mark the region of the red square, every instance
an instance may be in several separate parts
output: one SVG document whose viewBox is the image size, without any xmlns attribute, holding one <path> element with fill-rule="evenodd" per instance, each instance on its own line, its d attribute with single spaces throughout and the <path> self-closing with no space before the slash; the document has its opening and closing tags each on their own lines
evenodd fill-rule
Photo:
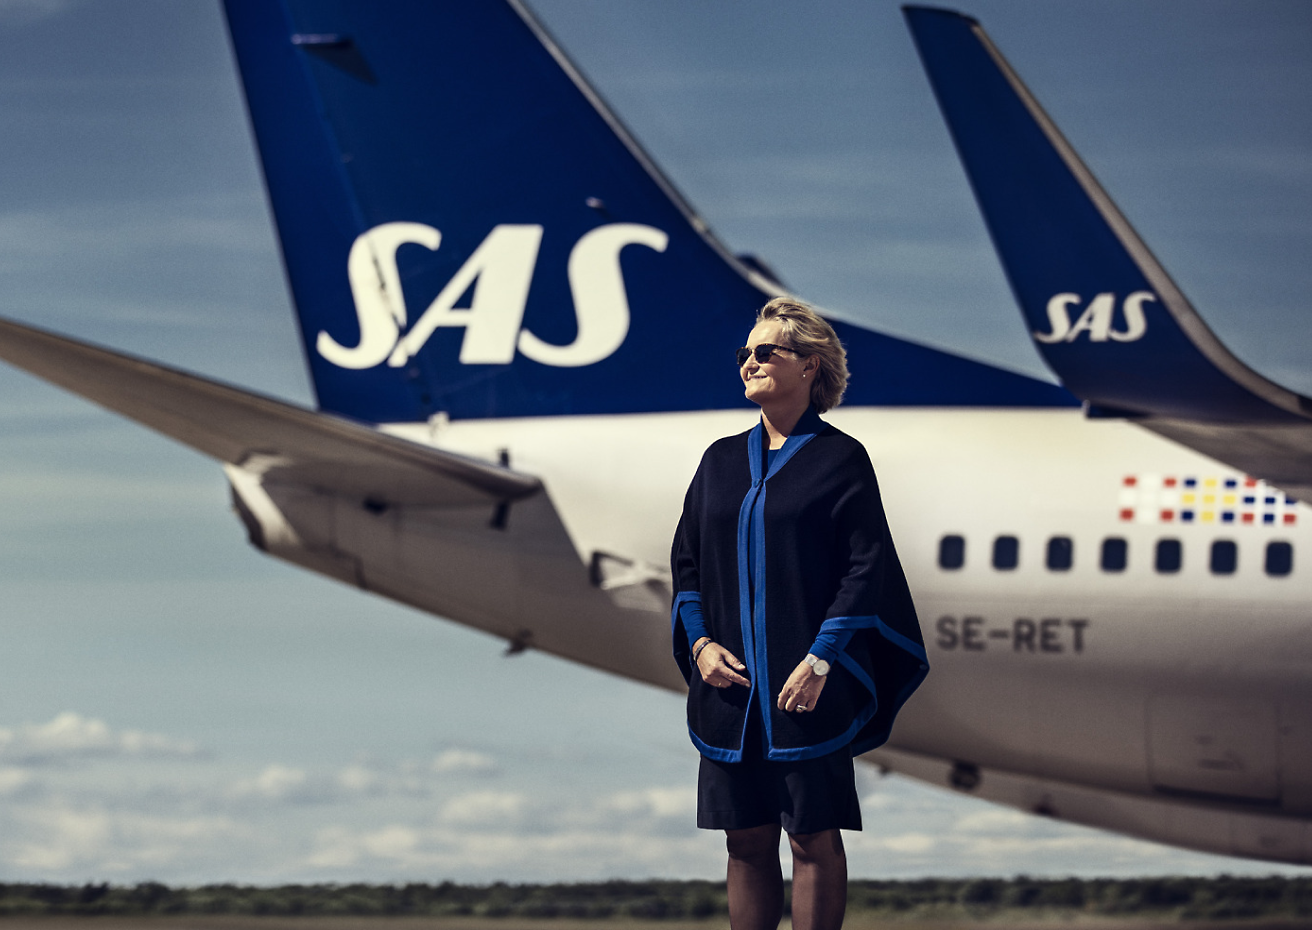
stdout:
<svg viewBox="0 0 1312 930">
<path fill-rule="evenodd" d="M 1124 486 L 1131 487 L 1137 485 L 1137 478 L 1134 476 L 1126 476 L 1123 480 Z"/>
<path fill-rule="evenodd" d="M 1296 515 L 1292 513 L 1287 513 L 1284 515 L 1283 522 L 1287 525 L 1291 525 L 1295 523 Z"/>
<path fill-rule="evenodd" d="M 1254 514 L 1250 512 L 1247 512 L 1242 515 L 1242 522 L 1248 524 L 1253 523 L 1254 519 Z"/>
<path fill-rule="evenodd" d="M 1255 487 L 1257 484 L 1257 480 L 1251 477 L 1247 477 L 1244 482 L 1245 487 Z"/>
<path fill-rule="evenodd" d="M 1171 522 L 1174 516 L 1173 510 L 1169 509 L 1165 509 L 1160 512 L 1160 517 L 1162 522 Z"/>
<path fill-rule="evenodd" d="M 1169 477 L 1164 479 L 1164 486 L 1169 488 L 1177 486 L 1177 479 L 1173 477 Z"/>
<path fill-rule="evenodd" d="M 1131 508 L 1125 508 L 1120 510 L 1120 519 L 1123 521 L 1129 521 L 1133 519 L 1134 515 L 1134 510 Z M 1290 522 L 1292 515 L 1286 515 L 1286 521 Z"/>
</svg>

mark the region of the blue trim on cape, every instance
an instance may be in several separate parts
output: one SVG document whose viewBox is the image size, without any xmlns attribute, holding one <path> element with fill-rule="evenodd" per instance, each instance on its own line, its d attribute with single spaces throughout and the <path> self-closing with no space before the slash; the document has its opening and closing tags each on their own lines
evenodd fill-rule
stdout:
<svg viewBox="0 0 1312 930">
<path fill-rule="evenodd" d="M 876 629 L 888 640 L 919 659 L 923 662 L 927 662 L 927 653 L 923 647 L 890 627 L 877 615 L 869 616 L 847 616 L 830 618 L 822 623 L 819 633 L 823 633 L 844 630 Z"/>
<path fill-rule="evenodd" d="M 923 646 L 919 645 L 902 634 L 894 630 L 876 616 L 876 625 L 882 635 L 891 642 L 918 658 L 927 664 L 927 654 Z M 929 669 L 925 664 L 925 670 Z"/>
<path fill-rule="evenodd" d="M 843 616 L 828 618 L 822 624 L 818 632 L 823 633 L 838 631 L 852 631 L 877 627 L 881 625 L 881 621 L 877 615 L 870 615 L 866 616 Z"/>
<path fill-rule="evenodd" d="M 740 634 L 742 638 L 744 655 L 742 659 L 748 665 L 748 676 L 751 683 L 748 704 L 758 697 L 758 669 L 762 667 L 756 652 L 756 641 L 751 621 L 753 613 L 752 594 L 761 595 L 762 589 L 758 586 L 755 593 L 752 589 L 753 570 L 750 558 L 751 548 L 752 512 L 764 490 L 764 485 L 757 462 L 752 460 L 752 484 L 740 507 L 737 531 L 737 548 Z M 728 755 L 711 757 L 722 761 L 741 762 L 749 712 L 743 717 L 743 729 L 740 733 L 739 749 L 727 751 Z M 761 428 L 759 423 L 749 435 L 749 449 L 754 439 L 759 449 L 759 432 Z M 701 744 L 694 735 L 694 742 Z"/>
<path fill-rule="evenodd" d="M 740 736 L 740 745 L 736 750 L 720 747 L 713 747 L 701 740 L 692 729 L 689 723 L 688 730 L 690 739 L 702 755 L 714 761 L 725 762 L 742 762 L 743 748 L 742 744 L 745 732 Z"/>
<path fill-rule="evenodd" d="M 752 484 L 740 507 L 738 537 L 740 623 L 752 684 L 752 697 L 759 703 L 762 715 L 763 753 L 766 759 L 805 758 L 819 754 L 811 747 L 802 748 L 808 755 L 792 756 L 795 751 L 774 749 L 771 717 L 772 697 L 767 687 L 757 686 L 763 681 L 768 686 L 768 638 L 766 634 L 766 551 L 764 517 L 768 480 L 779 472 L 795 454 L 827 427 L 813 407 L 808 407 L 768 466 L 763 421 L 758 421 L 748 435 L 748 460 Z M 742 761 L 742 739 L 736 757 L 724 758 L 719 761 Z M 744 715 L 744 736 L 749 716 Z"/>
<path fill-rule="evenodd" d="M 818 744 L 786 750 L 774 750 L 769 754 L 770 759 L 792 761 L 819 757 L 836 751 L 852 743 L 857 734 L 878 713 L 878 704 L 874 683 L 846 652 L 839 654 L 837 660 L 864 687 L 871 693 L 871 700 L 854 719 L 852 724 L 840 735 Z"/>
</svg>

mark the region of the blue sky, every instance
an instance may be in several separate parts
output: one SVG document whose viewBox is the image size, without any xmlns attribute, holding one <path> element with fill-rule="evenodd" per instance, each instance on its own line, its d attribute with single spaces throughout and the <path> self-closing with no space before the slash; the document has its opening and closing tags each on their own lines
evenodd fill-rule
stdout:
<svg viewBox="0 0 1312 930">
<path fill-rule="evenodd" d="M 63 881 L 544 880 L 721 874 L 719 837 L 691 828 L 696 757 L 684 734 L 680 699 L 532 653 L 503 659 L 499 642 L 263 558 L 248 547 L 216 464 L 21 374 L 1 369 L 0 390 L 0 878 Z M 803 295 L 869 325 L 1041 375 L 895 3 L 695 2 L 691 0 L 536 0 L 532 6 L 680 188 L 734 250 L 761 254 Z M 0 313 L 300 402 L 311 399 L 218 5 L 207 0 L 0 0 Z M 978 17 L 1208 321 L 1243 360 L 1286 385 L 1312 393 L 1312 330 L 1303 307 L 1312 287 L 1312 62 L 1312 6 L 1271 2 L 977 2 L 961 7 Z M 1038 819 L 868 771 L 861 776 L 867 831 L 849 838 L 853 875 L 1269 873 L 1273 866 L 1188 853 Z"/>
</svg>

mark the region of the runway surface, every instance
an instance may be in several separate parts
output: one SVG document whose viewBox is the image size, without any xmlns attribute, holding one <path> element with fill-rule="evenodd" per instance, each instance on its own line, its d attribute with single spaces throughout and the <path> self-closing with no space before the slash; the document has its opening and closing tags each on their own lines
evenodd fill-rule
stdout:
<svg viewBox="0 0 1312 930">
<path fill-rule="evenodd" d="M 727 917 L 702 921 L 515 919 L 477 918 L 424 918 L 315 917 L 185 916 L 171 917 L 0 917 L 0 930 L 228 930 L 730 930 Z M 845 930 L 998 930 L 1002 927 L 1016 927 L 1025 930 L 1222 930 L 1292 930 L 1309 927 L 1307 921 L 1266 919 L 1250 921 L 1179 921 L 1163 919 L 1058 917 L 1033 921 L 1003 917 L 977 921 L 965 920 L 877 919 L 858 913 L 845 920 Z M 791 924 L 784 922 L 780 930 L 789 930 Z"/>
</svg>

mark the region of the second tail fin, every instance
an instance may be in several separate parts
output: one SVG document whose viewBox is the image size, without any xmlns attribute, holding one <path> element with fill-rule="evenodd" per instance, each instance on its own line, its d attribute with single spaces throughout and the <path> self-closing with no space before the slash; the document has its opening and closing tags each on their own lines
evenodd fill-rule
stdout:
<svg viewBox="0 0 1312 930">
<path fill-rule="evenodd" d="M 1284 424 L 1305 423 L 1312 402 L 1269 381 L 1236 359 L 1216 338 L 975 20 L 949 10 L 906 6 L 905 14 L 991 235 L 1037 347 L 1064 384 L 1092 406 L 1112 413 L 1214 422 Z"/>
</svg>

